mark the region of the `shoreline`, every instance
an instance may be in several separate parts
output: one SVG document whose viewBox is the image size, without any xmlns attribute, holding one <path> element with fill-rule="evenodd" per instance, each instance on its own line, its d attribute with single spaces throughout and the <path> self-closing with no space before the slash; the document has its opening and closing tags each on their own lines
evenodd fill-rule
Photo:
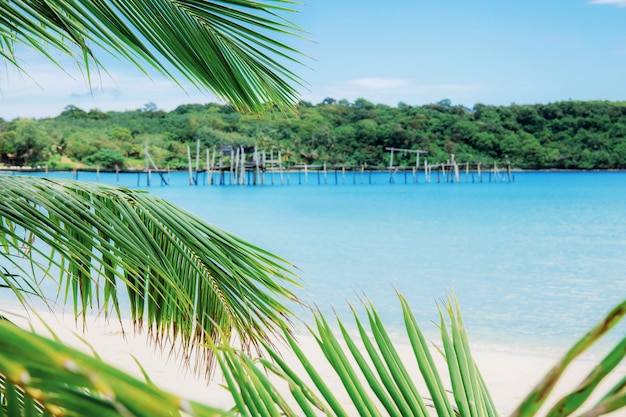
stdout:
<svg viewBox="0 0 626 417">
<path fill-rule="evenodd" d="M 107 362 L 142 380 L 141 371 L 133 358 L 137 358 L 151 380 L 160 388 L 187 399 L 226 409 L 232 406 L 229 396 L 220 385 L 222 381 L 216 375 L 209 383 L 202 377 L 196 376 L 177 360 L 159 351 L 149 344 L 146 334 L 136 334 L 128 321 L 125 325 L 125 340 L 118 322 L 110 319 L 108 324 L 100 317 L 89 317 L 86 324 L 87 329 L 84 333 L 76 327 L 71 314 L 53 314 L 46 312 L 36 312 L 61 340 L 72 346 L 88 353 L 93 349 Z M 559 358 L 531 353 L 509 352 L 473 347 L 472 353 L 500 415 L 509 415 L 555 363 Z M 311 335 L 298 333 L 297 338 L 301 346 L 307 354 L 342 403 L 349 404 L 349 399 L 338 379 L 323 357 Z M 551 398 L 558 399 L 558 395 L 568 392 L 580 383 L 597 362 L 587 359 L 578 359 L 572 364 Z M 413 375 L 418 373 L 410 345 L 398 342 L 396 346 L 401 357 Z M 23 327 L 28 327 L 24 311 L 1 311 L 8 318 Z M 38 318 L 32 315 L 31 324 L 38 334 L 49 337 L 50 333 Z M 444 380 L 444 385 L 449 388 L 443 358 L 433 350 L 433 355 Z M 607 378 L 614 383 L 626 375 L 626 366 L 622 365 Z M 296 357 L 284 347 L 284 359 L 298 369 Z M 423 396 L 429 396 L 419 377 L 415 381 Z M 287 397 L 289 390 L 279 388 Z"/>
</svg>

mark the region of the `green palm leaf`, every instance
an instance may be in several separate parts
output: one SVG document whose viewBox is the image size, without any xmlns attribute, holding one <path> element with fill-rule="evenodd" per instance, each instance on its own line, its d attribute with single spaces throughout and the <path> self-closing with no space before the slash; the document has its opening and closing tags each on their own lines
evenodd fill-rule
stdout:
<svg viewBox="0 0 626 417">
<path fill-rule="evenodd" d="M 555 386 L 573 360 L 577 358 L 616 326 L 626 315 L 626 299 L 610 311 L 604 319 L 595 326 L 567 351 L 563 357 L 528 395 L 512 415 L 512 417 L 531 417 L 537 415 Z M 579 410 L 592 393 L 599 391 L 598 387 L 606 377 L 626 356 L 626 337 L 623 337 L 615 346 L 595 367 L 576 389 L 559 400 L 550 410 L 547 415 L 551 417 L 571 415 Z M 606 414 L 626 406 L 626 377 L 612 387 L 594 404 L 582 415 L 590 417 Z"/>
<path fill-rule="evenodd" d="M 163 391 L 148 382 L 142 382 L 92 357 L 53 341 L 23 330 L 11 324 L 0 322 L 0 415 L 11 417 L 16 416 L 98 416 L 108 417 L 135 416 L 155 417 L 160 416 L 228 416 L 227 412 L 186 400 Z"/>
<path fill-rule="evenodd" d="M 309 380 L 309 384 L 283 359 L 278 351 L 266 344 L 264 348 L 273 361 L 261 360 L 255 365 L 244 355 L 231 348 L 222 349 L 218 355 L 222 369 L 228 381 L 228 387 L 235 398 L 253 397 L 256 392 L 272 393 L 271 402 L 266 402 L 265 408 L 290 416 L 315 415 L 314 410 L 328 416 L 345 416 L 352 415 L 367 416 L 391 415 L 400 416 L 430 416 L 433 411 L 442 417 L 451 417 L 456 415 L 457 406 L 451 401 L 442 378 L 431 356 L 429 347 L 405 299 L 400 295 L 406 329 L 422 379 L 433 401 L 433 410 L 429 411 L 423 396 L 418 389 L 416 383 L 420 378 L 409 371 L 408 364 L 403 362 L 399 355 L 374 307 L 370 304 L 365 306 L 369 324 L 368 330 L 355 311 L 354 317 L 360 340 L 356 339 L 346 328 L 342 322 L 338 321 L 342 340 L 335 335 L 335 330 L 318 310 L 316 314 L 316 328 L 311 331 L 328 363 L 335 371 L 355 411 L 347 410 L 337 399 L 338 392 L 331 390 L 317 370 L 319 363 L 313 364 L 288 331 L 284 334 Z M 441 324 L 445 354 L 449 369 L 453 367 L 457 370 L 450 375 L 458 380 L 449 382 L 447 386 L 463 392 L 465 408 L 470 404 L 479 404 L 471 415 L 484 417 L 497 416 L 492 401 L 473 361 L 458 309 L 445 308 L 451 328 L 450 332 L 446 330 L 446 320 Z M 271 382 L 253 376 L 259 372 L 259 368 L 264 368 L 287 382 L 293 399 L 277 395 Z M 237 402 L 238 411 L 243 415 L 257 415 L 258 410 L 252 405 L 244 400 Z M 296 404 L 301 410 L 286 409 L 281 404 Z"/>
<path fill-rule="evenodd" d="M 62 1 L 15 0 L 0 2 L 0 55 L 14 65 L 19 66 L 19 57 L 15 56 L 15 44 L 33 48 L 56 63 L 55 51 L 74 58 L 89 77 L 94 67 L 100 67 L 100 57 L 103 51 L 133 63 L 147 73 L 147 67 L 154 68 L 176 82 L 179 73 L 197 88 L 205 89 L 228 101 L 240 110 L 263 111 L 269 105 L 291 108 L 299 100 L 295 86 L 302 86 L 302 80 L 288 68 L 300 53 L 279 40 L 302 35 L 302 30 L 279 15 L 293 11 L 294 2 L 289 0 L 267 0 L 263 2 L 236 0 L 207 1 L 203 0 L 156 0 L 144 1 L 112 0 L 102 1 L 84 0 Z"/>
<path fill-rule="evenodd" d="M 440 311 L 442 346 L 439 350 L 445 357 L 449 379 L 447 383 L 441 376 L 430 354 L 428 345 L 405 299 L 400 295 L 407 333 L 418 365 L 420 375 L 433 401 L 433 408 L 426 411 L 422 395 L 414 384 L 419 378 L 407 370 L 408 362 L 402 362 L 388 336 L 373 305 L 365 305 L 370 328 L 364 326 L 357 314 L 354 315 L 360 341 L 338 320 L 342 340 L 335 335 L 335 331 L 320 312 L 316 312 L 316 328 L 310 330 L 330 366 L 336 371 L 338 380 L 352 403 L 350 410 L 346 410 L 347 403 L 338 402 L 339 389 L 330 387 L 327 380 L 317 371 L 323 365 L 307 355 L 292 335 L 286 333 L 286 338 L 299 364 L 290 365 L 272 346 L 265 345 L 265 349 L 273 361 L 262 359 L 255 363 L 245 355 L 231 348 L 223 348 L 218 356 L 222 370 L 228 379 L 228 388 L 234 396 L 253 398 L 258 393 L 264 392 L 265 408 L 288 416 L 313 415 L 340 416 L 356 415 L 363 416 L 388 415 L 392 416 L 487 417 L 499 416 L 483 379 L 473 359 L 467 336 L 456 299 L 450 298 Z M 607 354 L 581 383 L 557 402 L 545 415 L 550 417 L 575 415 L 588 417 L 608 414 L 626 407 L 626 376 L 604 390 L 597 392 L 601 384 L 626 355 L 626 337 Z M 512 415 L 522 417 L 536 416 L 570 362 L 616 325 L 626 314 L 626 301 L 612 310 L 608 316 L 578 342 L 571 349 Z M 261 369 L 265 369 L 288 383 L 290 396 L 277 396 L 276 382 L 254 377 Z M 237 403 L 237 411 L 243 415 L 256 415 L 252 405 L 243 400 Z M 581 407 L 593 392 L 601 397 L 581 412 Z M 294 404 L 301 409 L 286 408 L 280 404 Z M 302 364 L 301 373 L 296 372 L 294 367 Z M 371 390 L 365 389 L 365 382 Z"/>
<path fill-rule="evenodd" d="M 93 307 L 120 316 L 120 295 L 126 290 L 134 325 L 139 328 L 147 327 L 155 342 L 180 342 L 187 356 L 194 353 L 204 357 L 207 371 L 211 369 L 211 351 L 197 347 L 208 340 L 218 345 L 221 338 L 229 341 L 236 336 L 246 349 L 288 324 L 289 311 L 288 303 L 296 299 L 290 288 L 297 284 L 288 263 L 234 236 L 163 200 L 144 192 L 95 184 L 30 177 L 0 177 L 0 233 L 5 249 L 0 255 L 5 269 L 20 277 L 39 296 L 46 297 L 54 294 L 44 294 L 39 282 L 54 279 L 58 284 L 58 291 L 72 301 L 76 315 L 85 316 Z"/>
</svg>

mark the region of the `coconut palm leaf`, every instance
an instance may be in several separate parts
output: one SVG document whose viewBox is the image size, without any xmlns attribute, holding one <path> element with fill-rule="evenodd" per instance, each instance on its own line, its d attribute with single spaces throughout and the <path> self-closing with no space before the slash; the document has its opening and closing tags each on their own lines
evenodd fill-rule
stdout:
<svg viewBox="0 0 626 417">
<path fill-rule="evenodd" d="M 3 268 L 27 283 L 35 294 L 44 298 L 56 294 L 46 294 L 41 283 L 54 280 L 63 299 L 71 302 L 77 316 L 84 316 L 94 309 L 103 309 L 105 313 L 120 317 L 120 297 L 125 294 L 133 322 L 137 328 L 146 327 L 156 343 L 180 343 L 185 357 L 195 354 L 201 356 L 200 366 L 209 371 L 212 364 L 212 351 L 198 348 L 198 344 L 210 341 L 219 345 L 221 337 L 228 342 L 235 337 L 248 349 L 278 329 L 288 325 L 290 310 L 288 305 L 295 297 L 290 288 L 297 284 L 290 265 L 281 259 L 210 224 L 162 199 L 141 191 L 75 181 L 16 176 L 0 177 L 0 240 L 5 250 L 0 252 Z"/>
<path fill-rule="evenodd" d="M 90 79 L 93 68 L 100 68 L 103 52 L 133 63 L 148 75 L 148 68 L 153 68 L 175 81 L 181 75 L 198 88 L 207 90 L 228 101 L 240 110 L 263 111 L 269 104 L 287 108 L 296 104 L 298 95 L 295 86 L 301 86 L 303 81 L 288 68 L 300 54 L 281 40 L 301 36 L 302 30 L 283 18 L 281 14 L 293 12 L 294 1 L 288 0 L 267 0 L 262 2 L 242 0 L 152 0 L 148 1 L 128 0 L 73 0 L 69 1 L 14 0 L 0 2 L 0 56 L 19 68 L 15 45 L 21 45 L 35 50 L 59 65 L 56 56 L 58 52 L 75 60 Z"/>
<path fill-rule="evenodd" d="M 578 357 L 616 326 L 626 316 L 626 299 L 610 311 L 607 316 L 577 342 L 550 371 L 531 393 L 524 400 L 511 417 L 530 417 L 538 415 L 554 387 L 572 361 Z M 626 356 L 626 337 L 623 337 L 615 346 L 594 368 L 575 390 L 561 398 L 549 411 L 546 415 L 550 417 L 571 415 L 579 410 L 592 393 L 598 393 L 600 384 L 606 377 Z M 579 415 L 590 417 L 609 413 L 626 406 L 626 377 L 618 382 L 604 393 L 598 401 L 590 406 L 585 412 Z"/>
<path fill-rule="evenodd" d="M 163 391 L 150 383 L 138 380 L 106 364 L 100 360 L 67 347 L 58 342 L 44 338 L 5 322 L 0 322 L 0 416 L 96 416 L 109 417 L 134 416 L 138 417 L 179 416 L 228 416 L 227 412 L 186 400 Z"/>
<path fill-rule="evenodd" d="M 434 412 L 440 417 L 467 416 L 494 417 L 498 415 L 471 355 L 465 331 L 458 310 L 447 305 L 441 324 L 443 350 L 450 372 L 452 381 L 445 385 L 430 352 L 430 347 L 416 321 L 406 300 L 400 295 L 407 333 L 421 377 L 410 372 L 409 364 L 402 361 L 374 307 L 366 303 L 367 327 L 355 311 L 354 316 L 358 339 L 338 320 L 340 338 L 321 312 L 315 312 L 316 326 L 311 332 L 329 364 L 334 370 L 352 404 L 349 410 L 337 400 L 338 392 L 332 390 L 318 371 L 319 363 L 313 364 L 289 332 L 285 332 L 285 337 L 307 375 L 308 382 L 283 360 L 279 352 L 266 343 L 265 348 L 272 361 L 262 358 L 255 362 L 244 354 L 232 348 L 223 348 L 218 356 L 228 387 L 236 401 L 238 412 L 245 416 L 267 415 L 308 416 L 318 415 L 337 416 L 429 416 Z M 288 384 L 291 398 L 278 395 L 279 390 L 262 376 L 262 370 L 270 371 Z M 420 392 L 417 382 L 421 379 L 431 401 L 425 401 L 425 392 Z M 250 404 L 246 398 L 255 398 L 263 404 Z M 448 393 L 446 386 L 453 388 L 455 402 Z M 461 402 L 456 394 L 457 389 L 464 394 Z"/>
<path fill-rule="evenodd" d="M 419 371 L 419 376 L 408 371 L 410 364 L 401 361 L 374 307 L 370 303 L 365 306 L 369 325 L 365 326 L 355 312 L 354 317 L 359 339 L 349 332 L 342 321 L 338 321 L 340 337 L 336 336 L 337 330 L 331 326 L 320 312 L 316 312 L 316 328 L 310 330 L 329 364 L 334 370 L 352 404 L 347 408 L 347 402 L 340 402 L 338 388 L 330 388 L 326 380 L 318 371 L 324 364 L 312 362 L 292 335 L 288 333 L 284 336 L 303 370 L 299 373 L 295 371 L 294 364 L 288 364 L 280 353 L 270 346 L 264 346 L 271 360 L 261 358 L 253 360 L 243 353 L 230 347 L 221 349 L 218 358 L 227 381 L 227 386 L 236 401 L 238 412 L 244 416 L 268 415 L 305 416 L 380 416 L 458 416 L 491 417 L 499 416 L 484 381 L 473 360 L 467 336 L 456 298 L 449 298 L 441 310 L 441 347 L 436 347 L 444 356 L 449 378 L 447 384 L 437 369 L 428 345 L 405 299 L 400 295 L 407 333 Z M 609 312 L 608 316 L 579 341 L 570 350 L 511 416 L 526 417 L 541 415 L 551 417 L 576 415 L 587 417 L 604 415 L 626 408 L 626 377 L 598 392 L 600 385 L 626 355 L 626 337 L 616 344 L 581 383 L 552 406 L 547 412 L 540 414 L 540 409 L 572 360 L 610 330 L 626 313 L 626 301 Z M 591 393 L 599 394 L 599 399 L 583 407 Z M 279 379 L 270 380 L 260 376 L 268 370 Z M 418 391 L 416 382 L 421 379 L 428 393 Z M 257 403 L 251 405 L 247 399 L 262 399 L 262 407 Z M 280 381 L 286 382 L 288 389 L 278 390 Z M 423 401 L 426 393 L 433 404 Z M 290 392 L 281 397 L 278 392 Z"/>
</svg>

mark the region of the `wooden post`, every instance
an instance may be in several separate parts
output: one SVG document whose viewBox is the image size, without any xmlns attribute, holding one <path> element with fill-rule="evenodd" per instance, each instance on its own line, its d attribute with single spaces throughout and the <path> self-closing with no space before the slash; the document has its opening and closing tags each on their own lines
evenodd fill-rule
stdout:
<svg viewBox="0 0 626 417">
<path fill-rule="evenodd" d="M 238 176 L 239 156 L 239 148 L 236 148 L 236 150 L 233 159 L 233 164 L 234 168 L 233 175 L 233 184 L 236 185 L 238 184 L 238 180 L 239 180 Z"/>
<path fill-rule="evenodd" d="M 219 167 L 219 183 L 220 185 L 224 185 L 224 167 L 223 162 L 224 156 L 222 151 L 220 152 Z"/>
<path fill-rule="evenodd" d="M 261 184 L 264 185 L 265 174 L 266 168 L 266 152 L 264 149 L 262 152 L 262 162 L 263 170 L 261 180 Z"/>
<path fill-rule="evenodd" d="M 454 154 L 451 154 L 451 166 L 454 171 L 454 178 L 450 180 L 453 182 L 459 183 L 460 181 L 460 177 L 458 165 L 455 159 L 455 158 Z"/>
<path fill-rule="evenodd" d="M 245 163 L 245 148 L 242 147 L 241 150 L 241 161 L 240 166 L 241 178 L 240 183 L 241 185 L 245 185 L 245 176 L 246 172 Z"/>
<path fill-rule="evenodd" d="M 211 170 L 210 163 L 210 152 L 209 148 L 206 148 L 206 158 L 205 173 L 206 171 L 205 185 L 209 185 L 210 181 Z"/>
<path fill-rule="evenodd" d="M 199 139 L 197 139 L 196 150 L 196 157 L 195 176 L 195 184 L 198 185 L 199 183 L 198 179 L 199 173 L 199 161 L 200 147 L 200 143 Z"/>
<path fill-rule="evenodd" d="M 323 165 L 324 175 L 324 183 L 326 186 L 327 182 L 327 174 L 326 163 L 325 161 Z"/>
<path fill-rule="evenodd" d="M 242 173 L 244 170 L 242 162 L 243 147 L 239 147 L 238 149 L 237 147 L 237 154 L 235 164 L 235 185 L 242 185 Z"/>
<path fill-rule="evenodd" d="M 189 185 L 193 185 L 193 177 L 192 168 L 190 151 L 190 147 L 188 145 L 187 147 L 188 164 L 189 178 Z"/>
<path fill-rule="evenodd" d="M 415 175 L 415 183 L 418 183 L 419 171 L 419 167 L 420 151 L 416 152 L 416 156 Z"/>
<path fill-rule="evenodd" d="M 394 148 L 391 148 L 390 151 L 390 156 L 389 173 L 390 171 L 389 183 L 393 183 L 394 182 L 393 177 L 393 160 Z"/>
<path fill-rule="evenodd" d="M 274 164 L 273 148 L 272 150 L 271 148 L 270 153 L 270 165 Z M 274 185 L 274 171 L 272 166 L 271 168 L 273 169 L 270 171 L 271 179 L 271 184 Z"/>
<path fill-rule="evenodd" d="M 282 155 L 280 149 L 278 152 L 278 153 L 279 173 L 281 185 L 285 184 L 284 183 L 282 168 Z"/>
<path fill-rule="evenodd" d="M 478 182 L 481 183 L 482 183 L 481 163 L 482 162 L 478 162 L 477 166 L 477 170 Z"/>
<path fill-rule="evenodd" d="M 216 147 L 214 146 L 212 154 L 211 163 L 211 169 L 215 168 L 216 152 Z M 213 185 L 214 183 L 213 173 L 211 171 L 210 184 Z"/>
<path fill-rule="evenodd" d="M 260 174 L 259 155 L 257 147 L 255 145 L 254 152 L 255 168 L 255 172 L 254 185 L 258 185 L 260 182 Z"/>
<path fill-rule="evenodd" d="M 507 173 L 508 178 L 508 182 L 512 182 L 511 168 L 509 158 L 508 160 L 508 156 L 506 156 Z"/>
</svg>

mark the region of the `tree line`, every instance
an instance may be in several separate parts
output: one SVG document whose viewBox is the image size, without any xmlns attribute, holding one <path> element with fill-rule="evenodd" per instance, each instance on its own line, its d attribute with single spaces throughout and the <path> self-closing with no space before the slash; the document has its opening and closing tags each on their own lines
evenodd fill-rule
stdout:
<svg viewBox="0 0 626 417">
<path fill-rule="evenodd" d="M 187 166 L 187 146 L 194 150 L 198 140 L 203 148 L 220 149 L 224 146 L 255 146 L 259 149 L 281 151 L 284 165 L 325 163 L 333 165 L 383 167 L 389 164 L 388 147 L 422 150 L 428 152 L 422 155 L 430 163 L 446 162 L 453 153 L 457 161 L 488 164 L 508 158 L 513 167 L 524 169 L 626 169 L 626 102 L 592 101 L 565 101 L 546 104 L 498 106 L 477 104 L 471 109 L 446 100 L 416 107 L 401 102 L 395 107 L 359 99 L 353 102 L 328 98 L 315 105 L 302 100 L 293 114 L 270 108 L 262 114 L 241 114 L 230 106 L 215 103 L 182 105 L 169 112 L 162 111 L 152 102 L 137 110 L 103 112 L 97 109 L 86 111 L 70 104 L 58 117 L 34 120 L 23 118 L 7 121 L 0 118 L 0 163 L 6 166 L 44 166 L 59 169 L 83 166 L 107 169 L 141 169 L 144 165 L 144 144 L 148 144 L 151 157 L 160 168 L 182 169 Z M 394 165 L 415 165 L 415 153 L 394 155 Z"/>
</svg>

